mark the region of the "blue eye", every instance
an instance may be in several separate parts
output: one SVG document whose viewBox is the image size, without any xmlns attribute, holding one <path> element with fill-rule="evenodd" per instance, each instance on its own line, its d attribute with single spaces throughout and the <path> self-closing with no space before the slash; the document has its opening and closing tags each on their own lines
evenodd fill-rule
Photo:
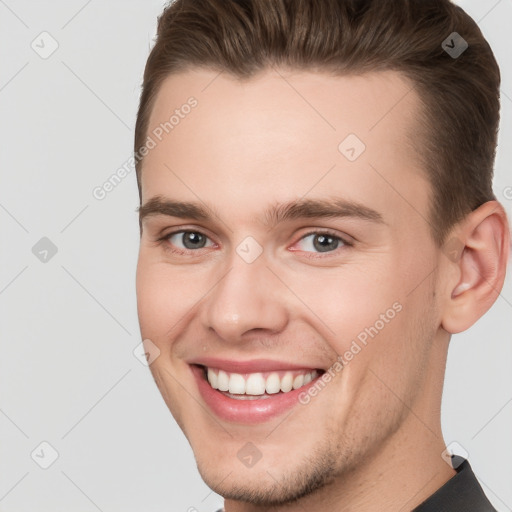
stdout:
<svg viewBox="0 0 512 512">
<path fill-rule="evenodd" d="M 190 254 L 190 251 L 195 252 L 200 249 L 211 247 L 216 245 L 209 237 L 199 231 L 189 230 L 180 230 L 163 236 L 157 241 L 164 244 L 165 250 L 182 255 Z M 320 231 L 313 231 L 303 236 L 295 245 L 301 251 L 312 254 L 331 253 L 343 247 L 349 248 L 354 244 L 333 233 Z"/>
<path fill-rule="evenodd" d="M 196 231 L 178 231 L 165 236 L 164 239 L 168 241 L 175 246 L 180 250 L 191 250 L 200 249 L 209 246 L 213 245 L 210 240 L 210 245 L 207 245 L 208 237 L 201 233 Z"/>
<path fill-rule="evenodd" d="M 299 249 L 308 252 L 331 252 L 337 249 L 341 246 L 348 245 L 342 238 L 331 233 L 319 232 L 313 232 L 301 238 L 298 244 L 303 243 L 303 247 Z"/>
</svg>

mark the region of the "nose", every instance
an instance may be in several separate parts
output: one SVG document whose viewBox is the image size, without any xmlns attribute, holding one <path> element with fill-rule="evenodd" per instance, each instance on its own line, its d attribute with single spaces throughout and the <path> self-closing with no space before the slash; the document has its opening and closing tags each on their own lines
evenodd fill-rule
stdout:
<svg viewBox="0 0 512 512">
<path fill-rule="evenodd" d="M 267 262 L 262 254 L 256 261 L 248 263 L 235 253 L 230 261 L 229 269 L 223 273 L 203 303 L 203 321 L 204 327 L 215 332 L 219 338 L 225 342 L 237 344 L 256 333 L 263 336 L 280 332 L 286 327 L 289 317 L 287 310 L 285 294 L 285 288 L 273 271 L 267 268 Z"/>
</svg>

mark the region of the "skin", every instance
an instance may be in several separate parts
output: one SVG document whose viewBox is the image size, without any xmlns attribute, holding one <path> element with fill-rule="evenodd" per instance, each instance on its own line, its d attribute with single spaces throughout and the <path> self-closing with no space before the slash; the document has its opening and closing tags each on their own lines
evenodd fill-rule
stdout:
<svg viewBox="0 0 512 512">
<path fill-rule="evenodd" d="M 149 367 L 166 403 L 191 444 L 201 476 L 214 491 L 225 497 L 226 512 L 318 510 L 325 506 L 334 511 L 410 511 L 456 474 L 441 456 L 445 448 L 440 422 L 440 405 L 447 350 L 451 334 L 467 329 L 491 307 L 503 285 L 509 245 L 509 232 L 504 208 L 493 200 L 470 213 L 451 233 L 465 249 L 459 258 L 451 258 L 432 241 L 427 209 L 432 191 L 417 158 L 413 137 L 421 102 L 408 81 L 393 71 L 336 77 L 327 74 L 270 69 L 244 83 L 212 71 L 195 69 L 168 77 L 160 89 L 149 122 L 150 131 L 169 118 L 171 113 L 193 95 L 199 103 L 144 159 L 142 177 L 142 205 L 155 196 L 210 205 L 217 211 L 210 221 L 151 215 L 143 219 L 137 274 L 138 311 L 142 337 L 153 342 L 161 353 Z M 329 368 L 365 327 L 371 326 L 397 301 L 403 308 L 307 405 L 297 405 L 290 413 L 256 425 L 239 424 L 215 418 L 202 399 L 187 362 L 201 355 L 246 361 L 261 358 L 292 362 L 306 367 Z M 257 219 L 270 204 L 303 198 L 322 199 L 335 197 L 356 201 L 380 212 L 384 224 L 353 218 L 294 219 L 270 228 Z M 314 248 L 312 232 L 325 229 L 356 242 L 321 253 Z M 366 144 L 366 150 L 352 163 L 338 149 L 339 143 L 352 132 Z M 187 249 L 180 234 L 159 242 L 157 238 L 186 229 L 204 234 L 209 240 L 204 248 Z M 246 236 L 254 236 L 264 251 L 249 265 L 235 250 Z M 249 441 L 261 452 L 261 459 L 251 468 L 241 463 L 236 453 Z"/>
</svg>

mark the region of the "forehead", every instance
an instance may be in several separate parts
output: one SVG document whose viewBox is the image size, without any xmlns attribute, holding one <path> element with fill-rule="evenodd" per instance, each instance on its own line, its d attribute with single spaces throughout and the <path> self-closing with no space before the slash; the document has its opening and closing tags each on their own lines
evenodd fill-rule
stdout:
<svg viewBox="0 0 512 512">
<path fill-rule="evenodd" d="M 223 205 L 233 213 L 260 207 L 262 202 L 273 203 L 311 193 L 337 195 L 349 200 L 369 203 L 388 212 L 388 216 L 399 218 L 411 209 L 411 203 L 424 214 L 428 208 L 429 186 L 421 169 L 415 144 L 422 144 L 414 134 L 419 125 L 420 103 L 412 84 L 397 72 L 388 71 L 346 76 L 335 76 L 316 72 L 268 70 L 248 80 L 238 80 L 225 73 L 195 69 L 168 77 L 158 92 L 149 121 L 148 134 L 155 144 L 144 159 L 142 177 L 143 202 L 156 195 L 192 200 L 207 194 L 209 200 Z"/>
</svg>

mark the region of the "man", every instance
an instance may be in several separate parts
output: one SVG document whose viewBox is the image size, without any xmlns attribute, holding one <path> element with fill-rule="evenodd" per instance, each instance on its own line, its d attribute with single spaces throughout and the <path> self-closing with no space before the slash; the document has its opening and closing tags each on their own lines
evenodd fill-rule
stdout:
<svg viewBox="0 0 512 512">
<path fill-rule="evenodd" d="M 135 135 L 141 238 L 137 277 L 139 323 L 156 385 L 192 447 L 201 476 L 210 487 L 225 498 L 224 511 L 483 511 L 492 510 L 467 461 L 451 460 L 441 432 L 440 407 L 447 350 L 451 335 L 468 329 L 492 306 L 503 286 L 510 238 L 506 213 L 492 192 L 492 176 L 499 116 L 499 70 L 491 50 L 474 21 L 448 0 L 175 0 L 159 18 L 157 41 L 147 61 Z"/>
</svg>

